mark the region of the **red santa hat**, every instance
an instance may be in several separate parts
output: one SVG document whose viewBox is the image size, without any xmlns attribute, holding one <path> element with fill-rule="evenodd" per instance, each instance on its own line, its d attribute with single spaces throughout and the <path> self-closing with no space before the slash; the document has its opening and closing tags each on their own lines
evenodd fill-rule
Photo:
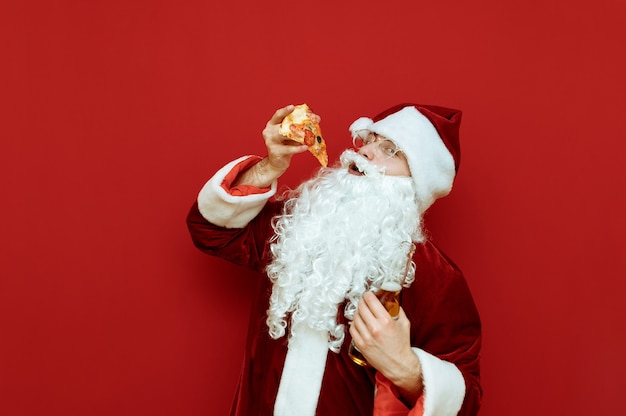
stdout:
<svg viewBox="0 0 626 416">
<path fill-rule="evenodd" d="M 460 161 L 459 129 L 462 115 L 462 111 L 436 106 L 404 103 L 394 106 L 384 111 L 373 118 L 362 117 L 353 122 L 349 128 L 354 138 L 360 130 L 367 130 L 385 137 L 393 141 L 403 152 L 406 156 L 414 182 L 417 195 L 423 213 L 437 199 L 447 195 L 451 191 L 453 182 L 459 167 Z"/>
</svg>

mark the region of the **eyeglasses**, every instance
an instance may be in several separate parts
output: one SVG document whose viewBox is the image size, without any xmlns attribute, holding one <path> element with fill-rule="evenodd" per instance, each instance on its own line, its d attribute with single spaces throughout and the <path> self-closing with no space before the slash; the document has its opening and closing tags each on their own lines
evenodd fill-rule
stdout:
<svg viewBox="0 0 626 416">
<path fill-rule="evenodd" d="M 377 148 L 386 159 L 390 159 L 398 155 L 402 150 L 396 146 L 395 142 L 367 130 L 361 130 L 356 132 L 353 138 L 353 145 L 356 150 L 373 143 L 377 143 Z"/>
</svg>

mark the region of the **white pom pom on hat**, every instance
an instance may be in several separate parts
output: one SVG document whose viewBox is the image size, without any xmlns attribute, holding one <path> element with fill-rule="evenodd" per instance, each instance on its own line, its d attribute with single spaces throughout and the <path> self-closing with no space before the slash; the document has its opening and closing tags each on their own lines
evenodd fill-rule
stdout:
<svg viewBox="0 0 626 416">
<path fill-rule="evenodd" d="M 359 130 L 368 130 L 392 140 L 403 152 L 407 159 L 422 212 L 426 211 L 437 199 L 448 195 L 452 188 L 453 182 L 459 167 L 460 161 L 459 129 L 462 115 L 462 111 L 438 106 L 405 103 L 394 106 L 384 111 L 373 118 L 362 117 L 353 122 L 349 128 L 354 138 Z"/>
</svg>

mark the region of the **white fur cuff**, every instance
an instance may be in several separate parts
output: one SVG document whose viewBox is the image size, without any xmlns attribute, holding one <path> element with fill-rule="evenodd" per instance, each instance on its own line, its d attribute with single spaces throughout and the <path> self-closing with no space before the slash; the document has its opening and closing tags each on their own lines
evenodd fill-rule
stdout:
<svg viewBox="0 0 626 416">
<path fill-rule="evenodd" d="M 457 414 L 461 407 L 465 396 L 465 382 L 463 376 L 456 366 L 449 362 L 440 359 L 418 348 L 413 348 L 414 353 L 418 356 L 421 364 L 422 370 L 424 389 L 424 416 L 452 416 Z"/>
<path fill-rule="evenodd" d="M 208 221 L 216 225 L 228 228 L 241 228 L 248 224 L 262 209 L 269 198 L 276 194 L 277 184 L 276 180 L 272 183 L 270 191 L 260 194 L 252 194 L 244 196 L 234 196 L 227 192 L 221 185 L 224 179 L 231 170 L 238 164 L 253 156 L 245 156 L 231 162 L 219 170 L 204 186 L 199 193 L 197 201 L 199 210 L 203 217 Z"/>
</svg>

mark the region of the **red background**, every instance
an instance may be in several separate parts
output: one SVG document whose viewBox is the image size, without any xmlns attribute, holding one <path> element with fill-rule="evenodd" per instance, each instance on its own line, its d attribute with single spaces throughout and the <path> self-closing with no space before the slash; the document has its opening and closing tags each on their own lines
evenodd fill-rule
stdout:
<svg viewBox="0 0 626 416">
<path fill-rule="evenodd" d="M 484 322 L 483 379 L 483 416 L 626 414 L 623 391 L 626 381 L 626 325 L 624 233 L 624 51 L 626 7 L 622 0 L 570 1 L 373 1 L 293 2 L 126 1 L 3 1 L 0 6 L 0 103 L 0 180 L 2 195 L 0 207 L 0 413 L 7 415 L 226 415 L 237 379 L 252 291 L 246 283 L 252 274 L 198 252 L 191 244 L 183 219 L 203 182 L 224 163 L 246 153 L 264 153 L 260 132 L 275 109 L 289 103 L 308 102 L 320 116 L 332 160 L 350 143 L 346 128 L 356 117 L 372 114 L 404 100 L 463 108 L 463 160 L 453 194 L 434 205 L 426 220 L 436 242 L 461 266 L 469 281 Z M 314 158 L 303 155 L 281 182 L 291 186 L 317 168 Z"/>
</svg>

